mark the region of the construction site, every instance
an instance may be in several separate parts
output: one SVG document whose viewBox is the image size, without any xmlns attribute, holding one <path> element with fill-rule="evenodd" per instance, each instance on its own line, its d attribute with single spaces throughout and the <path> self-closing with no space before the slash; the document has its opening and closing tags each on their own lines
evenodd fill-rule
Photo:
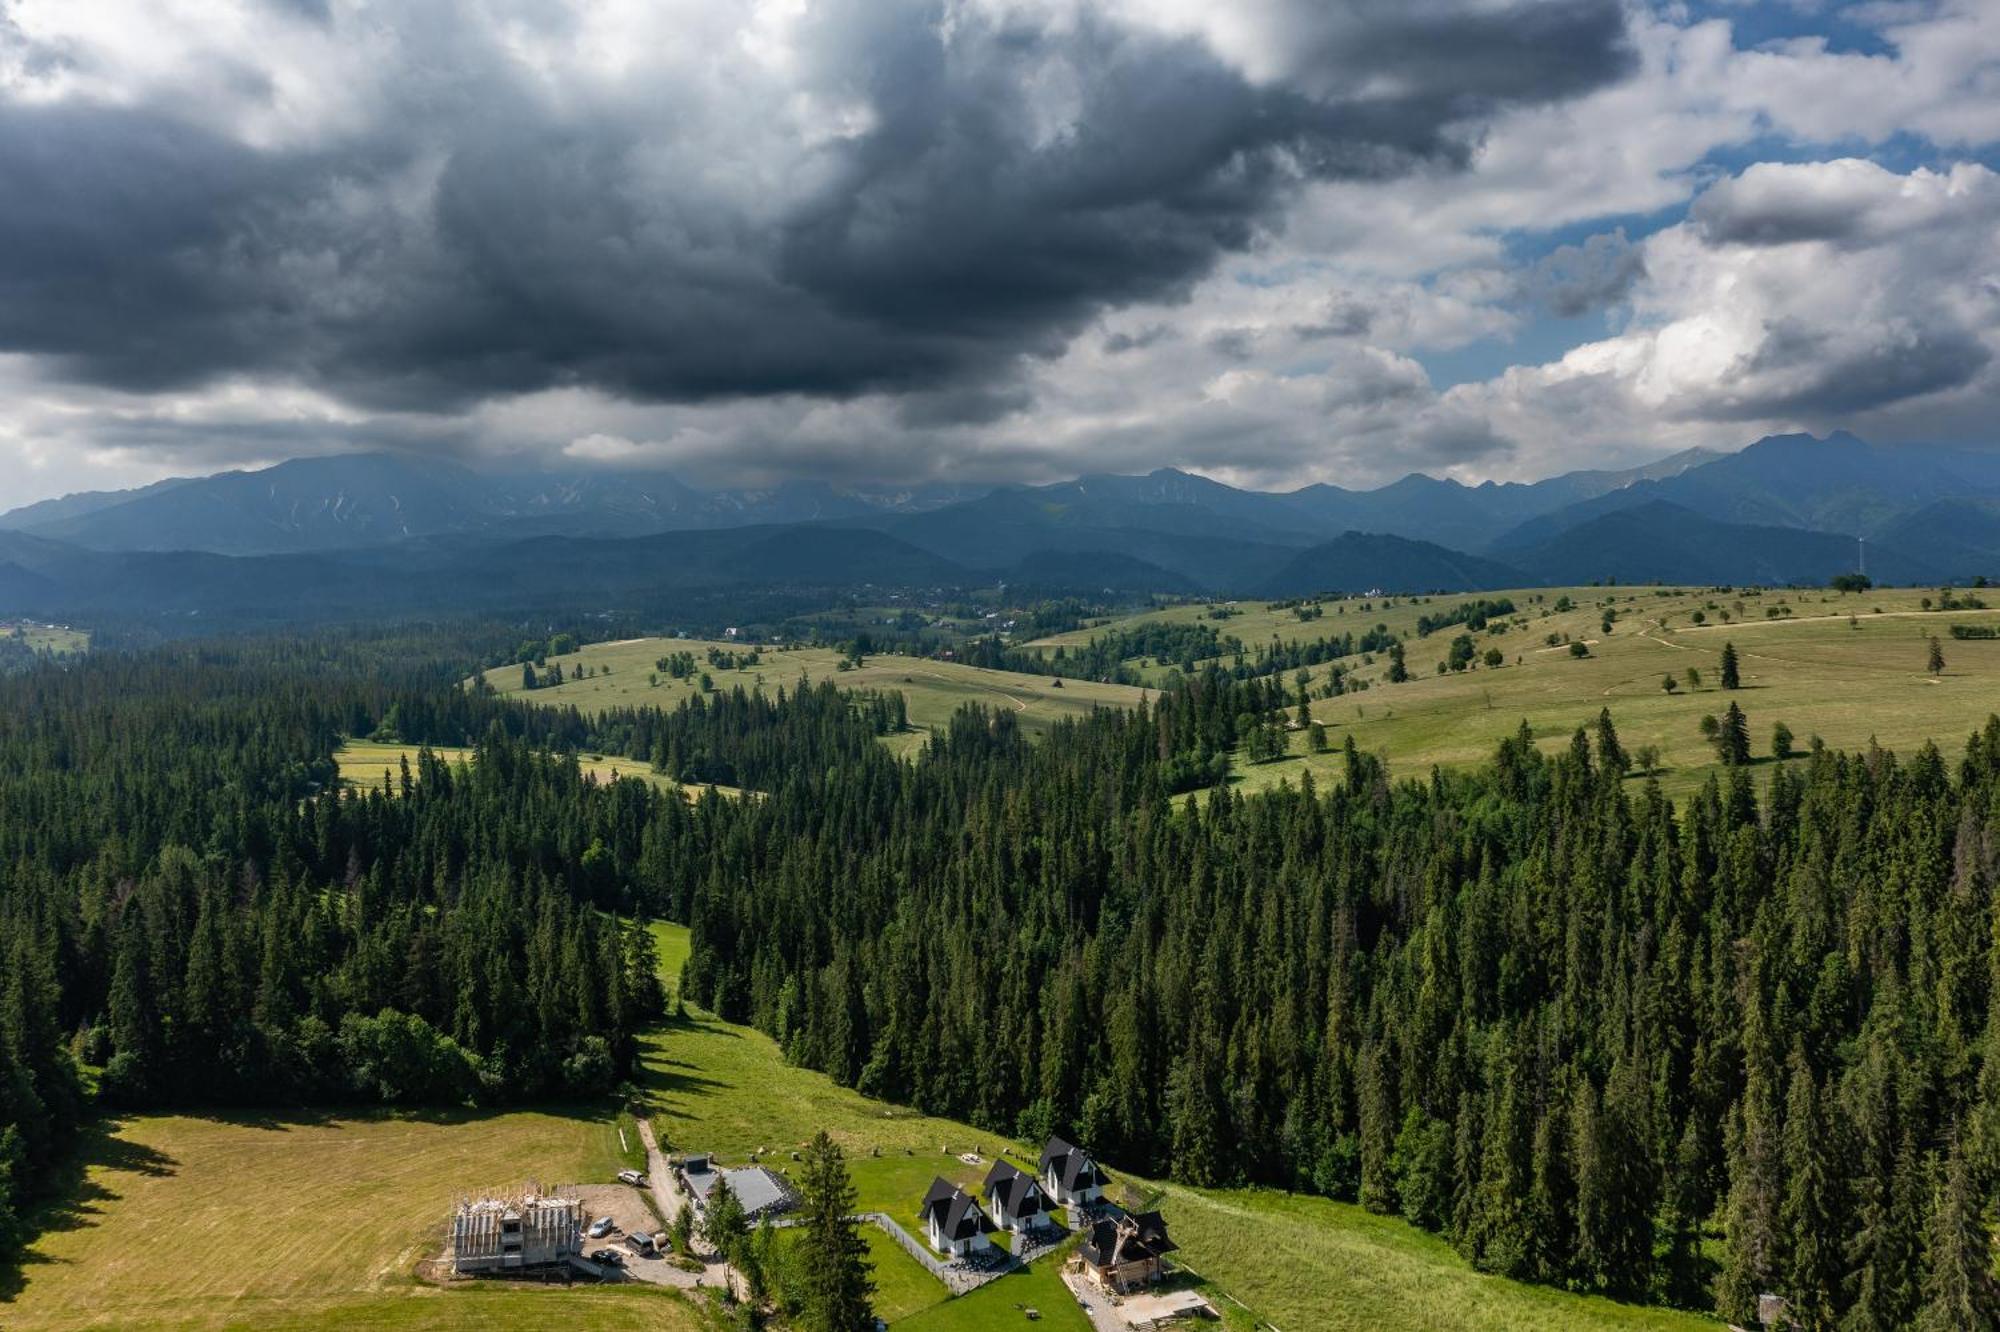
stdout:
<svg viewBox="0 0 2000 1332">
<path fill-rule="evenodd" d="M 442 1270 L 453 1276 L 554 1280 L 581 1276 L 600 1280 L 642 1275 L 629 1266 L 664 1255 L 667 1241 L 641 1191 L 625 1184 L 564 1186 L 552 1189 L 531 1185 L 515 1190 L 460 1197 L 450 1215 Z"/>
</svg>

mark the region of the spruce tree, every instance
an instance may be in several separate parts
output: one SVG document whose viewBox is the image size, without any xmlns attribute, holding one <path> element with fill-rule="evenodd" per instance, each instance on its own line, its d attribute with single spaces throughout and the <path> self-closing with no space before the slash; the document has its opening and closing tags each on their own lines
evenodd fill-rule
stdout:
<svg viewBox="0 0 2000 1332">
<path fill-rule="evenodd" d="M 1719 673 L 1721 687 L 1726 690 L 1735 690 L 1740 688 L 1739 665 L 1737 653 L 1732 643 L 1726 641 L 1721 654 Z"/>
<path fill-rule="evenodd" d="M 1715 739 L 1718 755 L 1725 764 L 1736 766 L 1748 764 L 1752 756 L 1747 718 L 1738 705 L 1732 702 L 1725 711 L 1718 724 Z"/>
<path fill-rule="evenodd" d="M 1783 1135 L 1785 1194 L 1779 1218 L 1791 1250 L 1784 1288 L 1795 1320 L 1807 1330 L 1833 1327 L 1844 1264 L 1837 1238 L 1842 1232 L 1834 1154 L 1829 1139 L 1831 1128 L 1823 1115 L 1814 1076 L 1801 1051 L 1795 1050 L 1790 1062 L 1790 1084 Z"/>
<path fill-rule="evenodd" d="M 1992 1245 L 1973 1180 L 1970 1161 L 1954 1135 L 1939 1171 L 1925 1246 L 1921 1305 L 1916 1324 L 1920 1332 L 1989 1332 L 2000 1324 L 2000 1301 L 1992 1272 Z"/>
<path fill-rule="evenodd" d="M 1632 762 L 1621 745 L 1608 707 L 1600 710 L 1596 726 L 1597 759 L 1601 769 L 1607 773 L 1622 774 L 1629 770 Z"/>
<path fill-rule="evenodd" d="M 741 1203 L 723 1176 L 717 1180 L 706 1201 L 702 1221 L 702 1235 L 712 1252 L 728 1261 L 748 1230 L 748 1220 Z"/>
<path fill-rule="evenodd" d="M 1745 1086 L 1732 1121 L 1728 1154 L 1729 1191 L 1725 1207 L 1726 1255 L 1716 1286 L 1717 1313 L 1727 1320 L 1747 1324 L 1755 1319 L 1758 1295 L 1770 1291 L 1786 1267 L 1779 1211 L 1782 1186 L 1782 1148 L 1775 1081 L 1760 1000 L 1753 986 L 1746 986 L 1744 1049 Z"/>
<path fill-rule="evenodd" d="M 802 1232 L 797 1249 L 801 1306 L 800 1325 L 812 1332 L 867 1332 L 874 1327 L 874 1314 L 870 1300 L 875 1288 L 866 1259 L 867 1247 L 853 1213 L 856 1196 L 840 1149 L 822 1128 L 806 1147 L 799 1179 Z"/>
</svg>

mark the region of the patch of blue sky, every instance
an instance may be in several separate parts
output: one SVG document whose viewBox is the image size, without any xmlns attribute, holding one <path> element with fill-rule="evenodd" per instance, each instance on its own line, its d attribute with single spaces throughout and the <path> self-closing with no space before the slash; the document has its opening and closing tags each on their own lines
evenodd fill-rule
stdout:
<svg viewBox="0 0 2000 1332">
<path fill-rule="evenodd" d="M 1436 389 L 1442 391 L 1458 384 L 1488 381 L 1516 365 L 1537 365 L 1558 360 L 1573 348 L 1614 335 L 1623 325 L 1622 311 L 1595 311 L 1572 317 L 1541 316 L 1523 321 L 1509 337 L 1480 339 L 1448 350 L 1414 352 Z"/>
<path fill-rule="evenodd" d="M 1803 38 L 1823 38 L 1830 52 L 1869 55 L 1893 55 L 1894 48 L 1874 20 L 1881 6 L 1834 3 L 1796 3 L 1789 0 L 1690 0 L 1685 9 L 1692 19 L 1721 18 L 1731 22 L 1735 46 L 1745 49 Z M 1854 11 L 1863 16 L 1857 21 Z"/>
</svg>

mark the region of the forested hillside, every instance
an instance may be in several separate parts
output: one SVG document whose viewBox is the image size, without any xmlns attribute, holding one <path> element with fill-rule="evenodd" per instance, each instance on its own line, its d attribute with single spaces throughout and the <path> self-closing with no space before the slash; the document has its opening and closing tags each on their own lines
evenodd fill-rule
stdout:
<svg viewBox="0 0 2000 1332">
<path fill-rule="evenodd" d="M 218 647 L 99 658 L 0 680 L 0 1056 L 0 1255 L 17 1239 L 16 1212 L 45 1191 L 85 1112 L 77 1060 L 100 1066 L 99 1099 L 115 1107 L 373 1102 L 443 1106 L 603 1094 L 630 1069 L 637 1029 L 661 1010 L 651 936 L 640 921 L 642 864 L 667 820 L 713 816 L 643 782 L 594 783 L 557 750 L 584 740 L 653 752 L 689 771 L 761 777 L 804 755 L 838 765 L 898 716 L 889 699 L 856 708 L 829 689 L 789 707 L 739 694 L 675 713 L 614 714 L 589 724 L 572 711 L 527 708 L 461 690 L 432 664 L 397 668 L 397 641 L 361 649 L 330 644 Z M 455 769 L 425 753 L 383 793 L 342 790 L 330 755 L 343 736 L 380 727 L 420 742 L 478 745 L 478 761 Z"/>
<path fill-rule="evenodd" d="M 9 969 L 0 997 L 7 1184 L 18 1199 L 44 1187 L 85 1109 L 75 1061 L 100 1064 L 106 1101 L 142 1106 L 274 1101 L 467 1103 L 595 1093 L 626 1074 L 636 1029 L 659 1006 L 644 916 L 689 924 L 688 997 L 771 1032 L 793 1060 L 882 1098 L 1032 1138 L 1072 1133 L 1119 1167 L 1200 1184 L 1259 1183 L 1357 1200 L 1441 1232 L 1480 1266 L 1512 1276 L 1752 1316 L 1757 1292 L 1784 1291 L 1810 1327 L 1984 1326 L 1996 1315 L 1986 1205 L 2000 1172 L 2000 961 L 1992 905 L 2000 812 L 2000 719 L 1972 737 L 1963 756 L 1819 753 L 1758 791 L 1732 768 L 1680 808 L 1628 777 L 1608 720 L 1551 757 L 1520 734 L 1482 771 L 1403 781 L 1350 747 L 1337 785 L 1177 802 L 1291 701 L 1277 681 L 1208 670 L 1138 710 L 1098 712 L 1031 743 L 1008 713 L 969 708 L 907 761 L 876 742 L 902 721 L 897 699 L 815 688 L 582 716 L 457 687 L 459 665 L 374 646 L 316 643 L 113 654 L 0 682 L 0 912 Z M 372 794 L 338 788 L 328 755 L 344 735 L 477 747 L 466 768 L 425 757 Z M 596 783 L 563 754 L 585 744 L 762 792 L 690 803 L 644 782 Z"/>
<path fill-rule="evenodd" d="M 1229 690 L 1213 680 L 1140 716 L 1104 715 L 1030 748 L 997 719 L 967 716 L 925 764 L 895 778 L 817 784 L 732 814 L 761 830 L 717 844 L 671 903 L 694 927 L 689 992 L 774 1033 L 793 1057 L 874 1094 L 1027 1134 L 1073 1129 L 1116 1161 L 1197 1183 L 1258 1182 L 1352 1198 L 1442 1232 L 1483 1267 L 1521 1277 L 1718 1308 L 1746 1322 L 1760 1290 L 1786 1291 L 1811 1327 L 1985 1326 L 1994 1309 L 1985 1213 L 2000 1141 L 2000 1059 L 1991 907 L 2000 723 L 1989 723 L 1956 765 L 1937 754 L 1819 754 L 1802 773 L 1779 772 L 1761 804 L 1740 768 L 1681 809 L 1621 777 L 1609 728 L 1547 760 L 1522 736 L 1481 775 L 1396 783 L 1369 757 L 1351 753 L 1344 785 L 1170 811 L 1156 765 Z"/>
</svg>

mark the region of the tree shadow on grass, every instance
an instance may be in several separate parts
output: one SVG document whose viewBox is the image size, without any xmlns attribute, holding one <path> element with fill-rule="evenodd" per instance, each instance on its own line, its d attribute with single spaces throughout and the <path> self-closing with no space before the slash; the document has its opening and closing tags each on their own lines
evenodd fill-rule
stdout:
<svg viewBox="0 0 2000 1332">
<path fill-rule="evenodd" d="M 84 1127 L 74 1150 L 61 1168 L 51 1199 L 26 1217 L 27 1229 L 34 1238 L 24 1247 L 16 1263 L 0 1265 L 0 1304 L 10 1303 L 24 1287 L 30 1267 L 69 1262 L 49 1254 L 37 1245 L 42 1236 L 79 1230 L 100 1224 L 106 1206 L 121 1198 L 118 1175 L 161 1177 L 173 1175 L 179 1162 L 156 1149 L 119 1136 L 120 1122 L 100 1121 Z"/>
</svg>

